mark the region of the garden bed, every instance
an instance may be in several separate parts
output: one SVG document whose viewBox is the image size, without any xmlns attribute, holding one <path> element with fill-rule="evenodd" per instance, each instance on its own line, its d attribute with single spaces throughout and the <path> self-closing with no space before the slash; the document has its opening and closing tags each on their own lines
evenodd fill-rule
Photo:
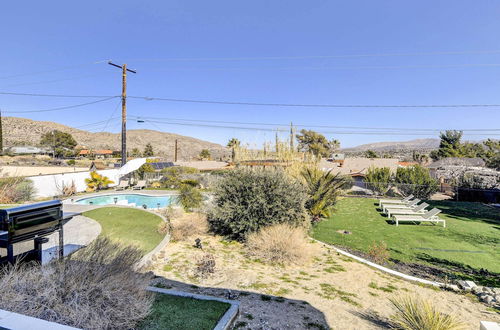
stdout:
<svg viewBox="0 0 500 330">
<path fill-rule="evenodd" d="M 369 253 L 371 246 L 375 243 L 386 242 L 391 260 L 391 267 L 402 272 L 434 280 L 447 278 L 449 279 L 458 278 L 471 279 L 484 285 L 499 286 L 500 265 L 496 261 L 500 256 L 500 237 L 497 227 L 500 222 L 500 213 L 479 203 L 440 201 L 430 201 L 433 207 L 438 207 L 444 212 L 439 216 L 447 221 L 447 228 L 430 225 L 421 225 L 407 224 L 396 227 L 377 211 L 378 200 L 372 199 L 344 198 L 338 202 L 336 213 L 330 218 L 320 223 L 313 231 L 313 237 L 326 243 L 333 244 L 361 256 L 370 258 Z M 341 234 L 346 230 L 351 234 Z"/>
</svg>

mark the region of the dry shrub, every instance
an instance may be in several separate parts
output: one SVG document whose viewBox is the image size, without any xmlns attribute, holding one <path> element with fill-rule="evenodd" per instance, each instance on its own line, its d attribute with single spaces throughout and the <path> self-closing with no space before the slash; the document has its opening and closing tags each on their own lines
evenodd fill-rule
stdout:
<svg viewBox="0 0 500 330">
<path fill-rule="evenodd" d="M 151 279 L 149 275 L 138 273 L 133 270 L 134 265 L 141 257 L 141 253 L 137 248 L 121 246 L 105 238 L 99 238 L 90 245 L 62 261 L 54 261 L 42 267 L 32 263 L 5 268 L 0 278 L 0 308 L 42 319 L 84 329 L 133 329 L 137 323 L 149 314 L 153 300 L 152 295 L 145 290 Z"/>
<path fill-rule="evenodd" d="M 4 178 L 0 178 L 0 204 L 7 204 L 18 203 L 31 200 L 34 194 L 34 189 L 33 184 L 31 180 L 20 177 L 8 177 Z"/>
<path fill-rule="evenodd" d="M 301 264 L 307 261 L 311 256 L 311 247 L 306 236 L 304 229 L 300 227 L 296 227 L 286 224 L 278 224 L 273 226 L 265 227 L 258 232 L 249 234 L 247 238 L 246 245 L 247 251 L 249 255 L 258 259 L 269 263 L 284 264 Z"/>
<path fill-rule="evenodd" d="M 205 278 L 209 277 L 210 276 L 214 273 L 215 273 L 215 268 L 216 264 L 215 259 L 213 255 L 209 253 L 205 253 L 200 257 L 198 257 L 194 271 L 196 277 Z"/>
<path fill-rule="evenodd" d="M 397 312 L 392 316 L 392 320 L 395 324 L 397 328 L 407 330 L 453 330 L 466 329 L 465 324 L 454 316 L 445 314 L 437 310 L 430 302 L 417 297 L 407 296 L 397 299 L 390 299 L 392 305 Z"/>
<path fill-rule="evenodd" d="M 190 237 L 203 235 L 207 233 L 208 227 L 206 216 L 202 214 L 196 213 L 192 213 L 188 214 L 184 214 L 182 217 L 171 220 L 171 229 L 172 227 L 171 236 L 172 240 L 177 241 L 181 241 L 189 239 Z"/>
<path fill-rule="evenodd" d="M 390 255 L 389 250 L 388 252 L 387 244 L 384 242 L 380 242 L 378 243 L 373 243 L 371 247 L 369 248 L 368 253 L 369 256 L 375 263 L 380 264 L 385 264 L 389 261 Z"/>
<path fill-rule="evenodd" d="M 171 227 L 170 223 L 166 221 L 163 221 L 159 223 L 157 228 L 157 232 L 162 235 L 166 235 L 170 233 L 171 231 Z"/>
</svg>

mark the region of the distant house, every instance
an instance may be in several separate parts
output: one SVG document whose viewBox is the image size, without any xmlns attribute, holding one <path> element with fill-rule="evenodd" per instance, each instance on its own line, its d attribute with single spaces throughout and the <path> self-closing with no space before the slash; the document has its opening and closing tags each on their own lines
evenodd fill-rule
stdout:
<svg viewBox="0 0 500 330">
<path fill-rule="evenodd" d="M 442 184 L 449 184 L 454 185 L 456 180 L 464 174 L 469 174 L 482 177 L 485 182 L 491 182 L 490 186 L 495 184 L 495 182 L 500 182 L 500 172 L 490 168 L 486 168 L 484 160 L 480 158 L 463 158 L 452 157 L 446 158 L 434 162 L 427 166 L 429 169 L 431 176 L 437 180 Z"/>
<path fill-rule="evenodd" d="M 101 150 L 96 150 L 84 149 L 80 151 L 78 155 L 80 157 L 90 157 L 92 156 L 96 158 L 109 158 L 113 156 L 113 152 L 114 151 L 105 149 Z"/>
<path fill-rule="evenodd" d="M 52 151 L 46 148 L 33 147 L 29 146 L 22 146 L 18 147 L 11 147 L 6 149 L 5 152 L 8 153 L 19 155 L 39 155 L 52 153 Z"/>
</svg>

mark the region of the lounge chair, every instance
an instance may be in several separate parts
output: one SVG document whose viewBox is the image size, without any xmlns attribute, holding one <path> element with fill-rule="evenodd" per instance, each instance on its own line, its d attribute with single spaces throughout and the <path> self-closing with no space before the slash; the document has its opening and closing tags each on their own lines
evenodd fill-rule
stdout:
<svg viewBox="0 0 500 330">
<path fill-rule="evenodd" d="M 393 215 L 419 215 L 423 214 L 427 212 L 428 211 L 424 209 L 430 204 L 424 203 L 417 205 L 414 207 L 404 209 L 402 208 L 391 208 L 389 207 L 385 209 L 386 213 L 389 218 Z"/>
<path fill-rule="evenodd" d="M 383 203 L 390 204 L 390 203 L 397 204 L 405 204 L 411 200 L 411 199 L 415 196 L 412 194 L 400 200 L 398 199 L 380 199 L 379 202 L 379 207 L 381 207 Z"/>
<path fill-rule="evenodd" d="M 118 184 L 115 188 L 116 191 L 124 190 L 128 188 L 129 186 L 129 182 L 126 180 L 120 180 L 119 185 Z"/>
<path fill-rule="evenodd" d="M 147 184 L 146 185 L 146 180 L 139 180 L 137 184 L 131 188 L 134 190 L 140 190 L 146 188 Z"/>
<path fill-rule="evenodd" d="M 442 211 L 436 208 L 435 208 L 422 215 L 392 215 L 392 217 L 395 221 L 397 227 L 399 224 L 399 222 L 418 222 L 418 223 L 422 222 L 441 223 L 443 224 L 443 228 L 447 226 L 445 220 L 441 219 L 436 215 Z"/>
<path fill-rule="evenodd" d="M 385 211 L 389 208 L 396 209 L 407 209 L 415 207 L 421 200 L 419 199 L 415 199 L 405 204 L 383 204 L 381 208 L 382 208 L 383 213 L 387 213 L 387 211 Z"/>
</svg>

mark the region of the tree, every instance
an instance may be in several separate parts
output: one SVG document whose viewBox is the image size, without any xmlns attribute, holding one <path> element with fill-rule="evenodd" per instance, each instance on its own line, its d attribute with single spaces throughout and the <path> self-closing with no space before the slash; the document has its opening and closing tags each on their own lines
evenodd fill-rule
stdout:
<svg viewBox="0 0 500 330">
<path fill-rule="evenodd" d="M 211 157 L 210 151 L 207 149 L 202 149 L 199 155 L 200 158 L 203 159 L 208 159 L 208 161 Z"/>
<path fill-rule="evenodd" d="M 108 187 L 109 185 L 115 183 L 107 177 L 102 175 L 101 175 L 95 171 L 94 171 L 90 173 L 90 178 L 86 178 L 85 181 L 89 190 L 93 191 L 97 191 Z"/>
<path fill-rule="evenodd" d="M 366 150 L 364 154 L 365 157 L 368 158 L 378 158 L 378 157 L 377 153 L 372 150 Z"/>
<path fill-rule="evenodd" d="M 142 155 L 142 154 L 138 148 L 133 148 L 130 154 L 133 157 L 141 157 Z"/>
<path fill-rule="evenodd" d="M 332 147 L 332 142 L 328 141 L 325 136 L 317 132 L 310 130 L 302 129 L 299 134 L 295 135 L 299 143 L 298 148 L 299 150 L 311 153 L 317 157 L 327 157 L 330 155 Z M 339 141 L 333 140 L 337 142 Z"/>
<path fill-rule="evenodd" d="M 235 138 L 231 138 L 228 143 L 227 146 L 227 147 L 231 148 L 232 153 L 231 157 L 233 162 L 235 161 L 236 157 L 236 151 L 235 149 L 239 148 L 240 144 L 241 144 L 239 140 Z"/>
<path fill-rule="evenodd" d="M 53 130 L 42 135 L 40 142 L 41 145 L 46 146 L 50 146 L 54 153 L 54 156 L 57 157 L 63 156 L 72 153 L 74 148 L 77 144 L 77 143 L 71 134 L 57 130 Z"/>
<path fill-rule="evenodd" d="M 398 190 L 405 196 L 412 194 L 417 198 L 423 199 L 427 199 L 438 190 L 438 182 L 431 177 L 428 169 L 419 165 L 415 165 L 397 169 L 394 180 L 397 185 Z"/>
<path fill-rule="evenodd" d="M 332 139 L 329 144 L 329 150 L 330 154 L 333 154 L 337 152 L 340 148 L 340 141 L 336 139 Z"/>
<path fill-rule="evenodd" d="M 151 173 L 155 172 L 155 170 L 151 164 L 147 163 L 146 163 L 142 165 L 136 172 L 140 179 L 144 179 L 144 174 L 147 173 Z"/>
<path fill-rule="evenodd" d="M 383 195 L 387 193 L 391 186 L 392 177 L 389 167 L 378 168 L 374 167 L 370 167 L 367 172 L 365 179 L 365 183 L 367 184 L 367 188 L 374 191 L 377 195 Z"/>
<path fill-rule="evenodd" d="M 147 143 L 147 145 L 146 145 L 143 153 L 143 157 L 149 157 L 154 156 L 154 151 L 152 146 L 151 143 Z"/>
<path fill-rule="evenodd" d="M 319 222 L 323 218 L 330 217 L 333 211 L 333 208 L 341 191 L 345 188 L 347 184 L 351 182 L 350 178 L 338 174 L 333 174 L 329 171 L 327 172 L 314 168 L 307 168 L 302 171 L 302 176 L 305 180 L 308 195 L 308 199 L 304 205 L 312 217 L 312 222 L 315 223 Z"/>
<path fill-rule="evenodd" d="M 439 149 L 435 152 L 431 152 L 431 157 L 435 160 L 450 157 L 463 157 L 463 150 L 461 142 L 461 139 L 463 135 L 463 131 L 449 130 L 440 133 L 440 142 Z"/>
<path fill-rule="evenodd" d="M 184 183 L 180 185 L 179 193 L 176 198 L 178 203 L 183 207 L 185 211 L 190 211 L 195 208 L 198 208 L 201 204 L 203 200 L 203 197 L 199 189 L 189 183 Z"/>
</svg>

